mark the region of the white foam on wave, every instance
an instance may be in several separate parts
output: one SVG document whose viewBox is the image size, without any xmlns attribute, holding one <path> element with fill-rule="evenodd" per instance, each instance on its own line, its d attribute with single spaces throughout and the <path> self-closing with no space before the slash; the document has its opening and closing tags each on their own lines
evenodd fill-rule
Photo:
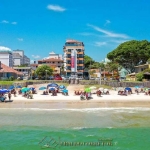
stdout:
<svg viewBox="0 0 150 150">
<path fill-rule="evenodd" d="M 103 108 L 87 108 L 77 109 L 79 108 L 75 109 L 61 108 L 62 109 L 56 108 L 58 109 L 51 109 L 35 108 L 0 108 L 0 110 L 21 110 L 25 111 L 29 110 L 34 111 L 59 111 L 57 110 L 62 111 L 71 111 L 86 112 L 90 112 L 105 111 L 109 111 L 113 110 L 117 112 L 124 112 L 128 111 L 130 113 L 134 113 L 134 111 L 150 111 L 150 108 L 140 107 L 118 107 L 120 108 L 113 107 L 109 108 L 111 107 L 107 107 Z"/>
</svg>

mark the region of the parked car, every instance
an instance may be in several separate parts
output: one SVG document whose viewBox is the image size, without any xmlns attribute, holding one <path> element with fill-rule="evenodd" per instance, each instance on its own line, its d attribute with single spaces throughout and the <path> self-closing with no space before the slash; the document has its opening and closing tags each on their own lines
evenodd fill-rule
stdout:
<svg viewBox="0 0 150 150">
<path fill-rule="evenodd" d="M 50 76 L 49 78 L 48 76 L 48 80 L 54 80 L 54 76 Z"/>
<path fill-rule="evenodd" d="M 62 77 L 60 76 L 56 76 L 55 75 L 54 80 L 62 80 Z"/>
</svg>

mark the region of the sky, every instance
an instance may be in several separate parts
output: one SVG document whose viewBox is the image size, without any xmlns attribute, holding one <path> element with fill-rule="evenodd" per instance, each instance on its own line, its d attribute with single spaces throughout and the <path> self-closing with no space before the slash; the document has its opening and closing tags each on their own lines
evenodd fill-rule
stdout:
<svg viewBox="0 0 150 150">
<path fill-rule="evenodd" d="M 63 54 L 63 47 L 67 39 L 72 39 L 83 42 L 85 46 L 85 54 L 90 56 L 96 61 L 101 62 L 106 58 L 108 53 L 117 48 L 117 46 L 126 41 L 133 40 L 146 40 L 150 41 L 150 5 L 149 0 L 0 0 L 0 49 L 9 49 L 14 50 L 19 49 L 25 51 L 25 55 L 29 57 L 32 60 L 30 61 L 43 59 L 44 57 L 48 57 L 49 53 L 52 51 L 59 54 Z"/>
</svg>

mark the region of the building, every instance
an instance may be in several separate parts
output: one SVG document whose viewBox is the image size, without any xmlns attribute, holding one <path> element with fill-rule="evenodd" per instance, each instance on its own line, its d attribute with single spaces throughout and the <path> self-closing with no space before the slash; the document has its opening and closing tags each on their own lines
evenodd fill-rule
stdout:
<svg viewBox="0 0 150 150">
<path fill-rule="evenodd" d="M 5 49 L 4 47 L 4 50 L 1 46 L 0 53 L 0 59 L 1 63 L 2 63 L 7 66 L 12 67 L 13 67 L 13 63 L 14 64 L 12 51 L 9 49 Z"/>
<path fill-rule="evenodd" d="M 32 68 L 30 67 L 14 67 L 12 68 L 18 72 L 22 73 L 24 77 L 25 76 L 30 76 L 32 71 Z"/>
<path fill-rule="evenodd" d="M 84 68 L 84 46 L 83 42 L 78 41 L 74 40 L 66 40 L 65 46 L 63 47 L 64 57 L 64 68 L 66 72 L 66 75 L 69 76 L 74 75 L 83 76 Z"/>
<path fill-rule="evenodd" d="M 0 62 L 0 78 L 1 80 L 10 78 L 12 75 L 16 80 L 18 77 L 22 77 L 23 75 L 23 74 L 17 71 L 12 68 L 7 66 L 4 64 Z"/>
<path fill-rule="evenodd" d="M 41 60 L 38 60 L 38 61 L 38 66 L 45 64 L 49 66 L 53 69 L 55 75 L 56 74 L 61 74 L 61 67 L 63 66 L 63 62 L 62 55 L 56 54 L 54 52 L 50 52 L 52 53 L 49 53 L 49 56 Z M 36 67 L 37 65 L 32 65 Z"/>
<path fill-rule="evenodd" d="M 18 66 L 23 65 L 23 57 L 18 53 L 13 53 L 14 66 Z"/>
<path fill-rule="evenodd" d="M 14 62 L 14 66 L 18 66 L 26 64 L 26 65 L 30 65 L 30 58 L 29 58 L 24 54 L 24 50 L 13 50 L 13 56 Z"/>
</svg>

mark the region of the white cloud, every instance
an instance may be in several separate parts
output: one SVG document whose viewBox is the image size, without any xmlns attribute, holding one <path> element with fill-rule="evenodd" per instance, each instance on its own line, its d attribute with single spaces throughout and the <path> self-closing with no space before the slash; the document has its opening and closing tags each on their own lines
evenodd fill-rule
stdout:
<svg viewBox="0 0 150 150">
<path fill-rule="evenodd" d="M 10 24 L 16 25 L 17 23 L 18 22 L 13 22 Z"/>
<path fill-rule="evenodd" d="M 129 40 L 112 40 L 110 41 L 118 44 L 123 43 Z"/>
<path fill-rule="evenodd" d="M 46 7 L 50 10 L 62 12 L 66 10 L 66 9 L 58 5 L 49 5 Z"/>
<path fill-rule="evenodd" d="M 111 32 L 98 27 L 90 24 L 88 24 L 88 26 L 99 32 L 104 33 L 106 36 L 110 37 L 121 38 L 126 39 L 130 37 L 124 34 L 120 34 Z"/>
<path fill-rule="evenodd" d="M 11 49 L 7 47 L 3 46 L 0 46 L 0 50 L 4 51 L 8 51 L 7 50 L 11 51 Z"/>
<path fill-rule="evenodd" d="M 23 38 L 17 38 L 18 41 L 23 41 Z"/>
<path fill-rule="evenodd" d="M 40 56 L 38 55 L 32 55 L 32 57 L 36 59 L 40 58 Z"/>
<path fill-rule="evenodd" d="M 0 23 L 3 23 L 8 24 L 10 22 L 6 20 L 4 20 Z"/>
<path fill-rule="evenodd" d="M 99 46 L 98 47 L 108 44 L 105 42 L 95 42 L 95 46 Z"/>
<path fill-rule="evenodd" d="M 110 20 L 106 20 L 105 24 L 104 25 L 105 27 L 108 23 L 109 24 L 112 22 Z"/>
</svg>

